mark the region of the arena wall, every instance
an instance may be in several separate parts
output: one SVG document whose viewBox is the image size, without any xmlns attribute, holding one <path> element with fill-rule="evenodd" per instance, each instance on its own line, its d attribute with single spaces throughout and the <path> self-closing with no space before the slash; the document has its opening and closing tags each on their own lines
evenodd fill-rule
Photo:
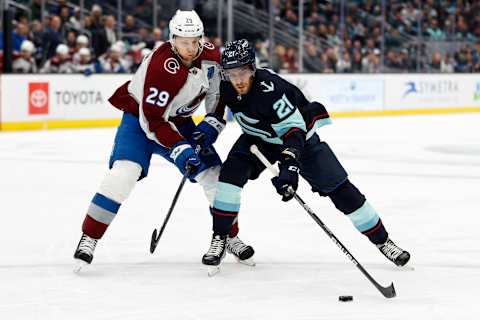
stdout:
<svg viewBox="0 0 480 320">
<path fill-rule="evenodd" d="M 480 112 L 480 75 L 476 74 L 378 74 L 372 75 L 332 74 L 290 74 L 283 77 L 300 87 L 308 98 L 323 103 L 334 117 L 429 114 L 437 113 Z M 93 75 L 87 77 L 83 75 L 0 75 L 0 131 L 95 127 L 117 126 L 122 113 L 111 106 L 107 100 L 117 87 L 130 79 L 132 75 Z M 203 114 L 203 108 L 199 108 L 197 119 Z"/>
</svg>

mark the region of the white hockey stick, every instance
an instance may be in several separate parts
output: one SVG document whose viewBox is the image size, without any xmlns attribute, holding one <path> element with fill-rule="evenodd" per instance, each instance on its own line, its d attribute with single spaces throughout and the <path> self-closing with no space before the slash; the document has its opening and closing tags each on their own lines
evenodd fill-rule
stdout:
<svg viewBox="0 0 480 320">
<path fill-rule="evenodd" d="M 307 212 L 324 231 L 330 238 L 341 250 L 349 259 L 367 278 L 382 294 L 385 298 L 392 298 L 396 296 L 396 292 L 393 283 L 388 287 L 384 287 L 379 284 L 363 267 L 353 256 L 348 250 L 338 239 L 332 232 L 318 217 L 291 187 L 288 191 L 293 193 L 294 197 L 297 201 Z M 260 151 L 256 145 L 252 145 L 249 150 L 258 157 L 258 158 L 265 166 L 274 176 L 278 176 L 279 172 L 277 168 L 272 165 Z"/>
</svg>

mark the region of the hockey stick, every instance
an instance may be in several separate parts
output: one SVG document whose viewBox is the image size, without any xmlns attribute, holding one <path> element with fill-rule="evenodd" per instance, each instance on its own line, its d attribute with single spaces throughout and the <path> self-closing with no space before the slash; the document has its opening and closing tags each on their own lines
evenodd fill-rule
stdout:
<svg viewBox="0 0 480 320">
<path fill-rule="evenodd" d="M 150 250 L 151 254 L 153 254 L 157 246 L 166 226 L 174 208 L 179 196 L 192 169 L 192 167 L 188 166 L 185 172 L 178 188 L 172 202 L 168 212 L 159 231 L 157 237 L 157 229 L 155 229 L 152 233 L 150 246 Z"/>
<path fill-rule="evenodd" d="M 396 292 L 392 281 L 391 286 L 385 287 L 381 286 L 363 267 L 353 256 L 348 250 L 324 223 L 318 217 L 294 190 L 290 189 L 298 203 L 302 206 L 305 210 L 325 232 L 330 238 L 341 250 L 349 259 L 367 278 L 382 294 L 385 298 L 392 298 L 396 296 Z M 273 166 L 265 157 L 259 150 L 256 145 L 252 145 L 249 150 L 259 158 L 259 159 L 274 176 L 278 176 L 278 169 Z"/>
</svg>

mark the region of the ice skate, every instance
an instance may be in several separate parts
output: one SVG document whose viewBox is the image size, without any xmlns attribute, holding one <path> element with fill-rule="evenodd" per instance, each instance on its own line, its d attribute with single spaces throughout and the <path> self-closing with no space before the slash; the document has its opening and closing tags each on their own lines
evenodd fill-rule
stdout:
<svg viewBox="0 0 480 320">
<path fill-rule="evenodd" d="M 410 258 L 410 254 L 406 251 L 396 245 L 393 241 L 388 238 L 386 242 L 384 244 L 378 245 L 377 246 L 377 247 L 382 253 L 387 258 L 398 266 L 402 267 L 406 265 Z"/>
<path fill-rule="evenodd" d="M 74 256 L 76 262 L 76 266 L 74 268 L 74 272 L 78 273 L 81 269 L 90 264 L 93 259 L 93 254 L 97 243 L 97 239 L 94 239 L 83 233 L 76 250 Z"/>
<path fill-rule="evenodd" d="M 254 250 L 251 246 L 247 245 L 237 236 L 232 238 L 228 237 L 227 240 L 227 252 L 235 256 L 236 260 L 240 263 L 250 266 L 255 266 L 255 263 L 253 259 Z"/>
<path fill-rule="evenodd" d="M 220 271 L 220 264 L 225 256 L 226 252 L 226 248 L 227 236 L 213 235 L 210 247 L 206 254 L 203 256 L 202 261 L 203 264 L 208 266 L 208 275 L 213 276 Z"/>
</svg>

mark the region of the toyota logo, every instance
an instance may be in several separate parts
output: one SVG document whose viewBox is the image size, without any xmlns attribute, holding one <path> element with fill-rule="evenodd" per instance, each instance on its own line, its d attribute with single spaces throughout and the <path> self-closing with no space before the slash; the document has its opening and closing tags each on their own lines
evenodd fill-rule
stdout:
<svg viewBox="0 0 480 320">
<path fill-rule="evenodd" d="M 43 90 L 38 89 L 33 91 L 32 90 L 30 97 L 30 102 L 32 106 L 36 108 L 40 108 L 44 107 L 47 103 L 48 99 L 46 92 Z"/>
</svg>

